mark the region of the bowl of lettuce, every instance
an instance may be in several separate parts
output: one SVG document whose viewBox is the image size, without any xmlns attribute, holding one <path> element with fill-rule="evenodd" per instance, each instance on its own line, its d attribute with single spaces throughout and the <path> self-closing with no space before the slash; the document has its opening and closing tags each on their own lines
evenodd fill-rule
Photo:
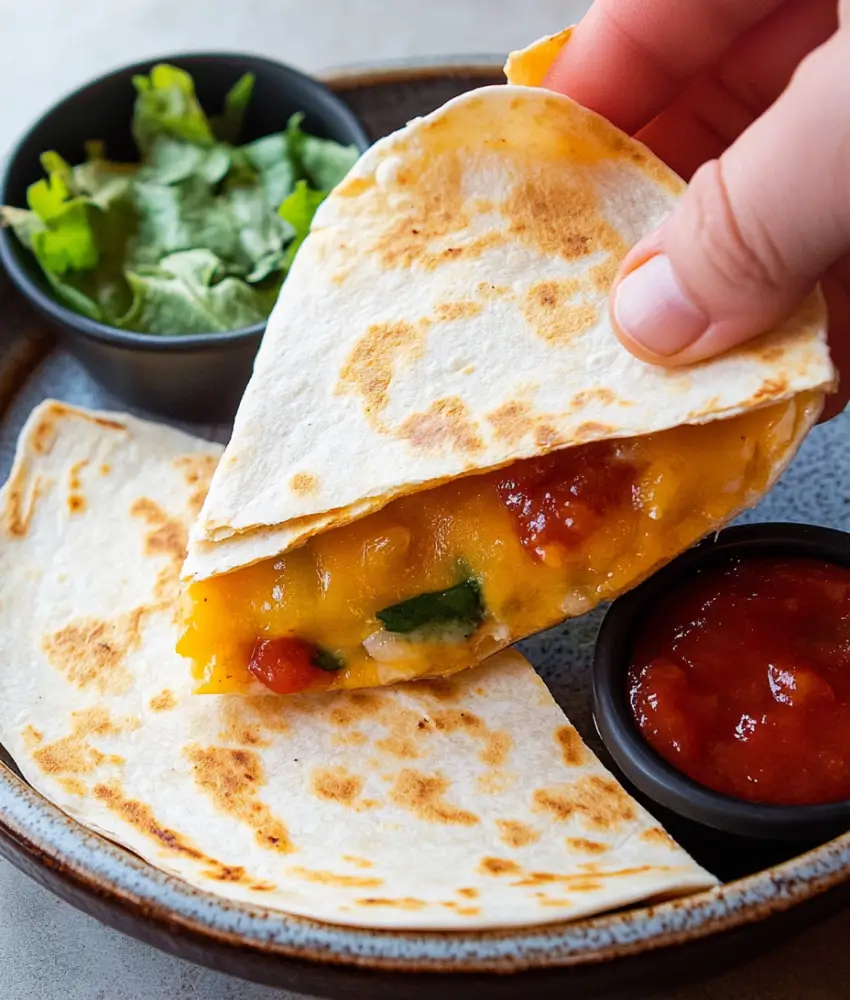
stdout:
<svg viewBox="0 0 850 1000">
<path fill-rule="evenodd" d="M 269 314 L 319 203 L 346 174 L 369 139 L 349 108 L 319 82 L 287 66 L 252 56 L 200 54 L 166 57 L 118 70 L 65 98 L 36 123 L 11 154 L 0 184 L 0 258 L 16 285 L 43 314 L 56 323 L 90 372 L 117 398 L 155 413 L 191 420 L 224 419 L 235 411 Z"/>
</svg>

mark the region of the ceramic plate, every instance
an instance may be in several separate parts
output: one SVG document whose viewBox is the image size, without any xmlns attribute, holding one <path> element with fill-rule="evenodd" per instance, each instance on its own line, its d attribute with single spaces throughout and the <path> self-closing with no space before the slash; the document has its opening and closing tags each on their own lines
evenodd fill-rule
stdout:
<svg viewBox="0 0 850 1000">
<path fill-rule="evenodd" d="M 711 833 L 653 810 L 697 860 L 725 880 L 721 888 L 662 905 L 626 910 L 582 921 L 509 932 L 449 933 L 373 932 L 329 926 L 268 910 L 220 901 L 154 869 L 125 850 L 81 828 L 24 783 L 0 749 L 0 853 L 59 896 L 102 921 L 185 958 L 250 979 L 324 997 L 431 997 L 436 988 L 449 997 L 531 995 L 578 998 L 651 995 L 666 985 L 711 972 L 751 954 L 850 899 L 850 833 L 827 844 L 764 844 Z M 30 409 L 47 395 L 95 408 L 124 409 L 120 401 L 93 382 L 76 360 L 57 344 L 0 274 L 0 475 L 7 476 L 17 435 Z M 439 65 L 398 66 L 336 73 L 329 80 L 376 138 L 473 86 L 501 82 L 500 60 L 467 59 Z M 782 482 L 748 520 L 806 520 L 850 531 L 850 451 L 846 448 L 850 418 L 846 415 L 814 431 Z M 611 766 L 593 730 L 589 707 L 589 665 L 601 610 L 520 644 L 592 748 Z M 189 427 L 194 433 L 226 440 L 228 427 Z"/>
</svg>

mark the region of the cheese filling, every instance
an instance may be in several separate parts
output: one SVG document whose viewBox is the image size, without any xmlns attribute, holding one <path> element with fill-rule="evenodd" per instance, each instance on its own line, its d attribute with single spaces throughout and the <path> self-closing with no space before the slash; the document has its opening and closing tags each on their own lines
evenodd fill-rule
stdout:
<svg viewBox="0 0 850 1000">
<path fill-rule="evenodd" d="M 810 394 L 732 418 L 628 439 L 577 446 L 451 482 L 392 501 L 377 512 L 317 536 L 284 555 L 191 584 L 185 598 L 183 632 L 177 650 L 191 660 L 200 691 L 220 693 L 267 688 L 280 693 L 375 686 L 422 676 L 446 675 L 472 665 L 509 643 L 580 613 L 627 590 L 762 494 L 818 398 Z"/>
</svg>

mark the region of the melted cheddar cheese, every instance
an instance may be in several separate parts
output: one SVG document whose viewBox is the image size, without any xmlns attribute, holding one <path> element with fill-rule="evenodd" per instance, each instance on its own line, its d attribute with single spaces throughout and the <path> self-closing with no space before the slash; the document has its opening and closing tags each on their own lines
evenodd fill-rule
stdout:
<svg viewBox="0 0 850 1000">
<path fill-rule="evenodd" d="M 286 636 L 329 652 L 342 667 L 337 671 L 319 670 L 298 686 L 316 690 L 375 686 L 415 677 L 445 675 L 475 664 L 498 649 L 624 592 L 757 498 L 769 486 L 775 470 L 799 436 L 800 423 L 818 402 L 810 395 L 732 418 L 615 442 L 574 447 L 560 452 L 544 483 L 533 458 L 394 500 L 377 512 L 313 538 L 281 556 L 189 585 L 178 652 L 191 659 L 200 692 L 244 691 L 257 684 L 248 668 L 258 643 Z M 485 617 L 467 637 L 455 630 L 412 637 L 388 632 L 376 616 L 383 609 L 416 596 L 452 587 L 465 575 L 478 582 Z M 599 479 L 599 462 L 612 474 Z M 552 483 L 553 469 L 562 481 Z"/>
</svg>

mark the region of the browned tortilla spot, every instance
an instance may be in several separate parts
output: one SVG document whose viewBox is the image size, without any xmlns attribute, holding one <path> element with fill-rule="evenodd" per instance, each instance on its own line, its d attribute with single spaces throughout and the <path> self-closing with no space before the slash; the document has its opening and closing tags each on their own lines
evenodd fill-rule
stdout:
<svg viewBox="0 0 850 1000">
<path fill-rule="evenodd" d="M 168 515 L 157 503 L 147 498 L 140 498 L 132 504 L 130 511 L 131 515 L 144 520 L 151 529 L 145 537 L 144 555 L 167 555 L 174 565 L 178 574 L 185 558 L 188 532 L 184 522 Z"/>
<path fill-rule="evenodd" d="M 58 775 L 91 774 L 104 764 L 119 765 L 123 763 L 123 757 L 103 753 L 87 741 L 90 736 L 106 737 L 139 727 L 138 719 L 125 719 L 115 722 L 104 708 L 97 707 L 71 713 L 71 725 L 69 734 L 50 743 L 41 745 L 33 752 L 33 759 L 45 774 Z"/>
<path fill-rule="evenodd" d="M 367 416 L 376 414 L 386 406 L 390 384 L 397 368 L 423 356 L 430 321 L 421 320 L 414 324 L 408 322 L 380 323 L 370 325 L 349 356 L 341 371 L 336 393 L 356 391 L 363 397 Z"/>
<path fill-rule="evenodd" d="M 514 848 L 525 847 L 537 842 L 540 838 L 540 832 L 528 825 L 518 820 L 497 820 L 496 825 L 499 831 L 500 839 L 507 845 Z"/>
<path fill-rule="evenodd" d="M 68 507 L 71 514 L 78 514 L 84 512 L 87 506 L 86 498 L 80 494 L 73 493 L 68 495 Z"/>
<path fill-rule="evenodd" d="M 376 877 L 369 877 L 340 874 L 328 871 L 307 869 L 299 867 L 291 867 L 289 870 L 290 874 L 309 882 L 344 888 L 378 888 L 383 884 L 383 880 Z"/>
<path fill-rule="evenodd" d="M 202 873 L 206 876 L 216 881 L 228 883 L 240 883 L 251 882 L 244 867 L 240 866 L 231 866 L 221 865 L 221 866 L 206 870 Z"/>
<path fill-rule="evenodd" d="M 757 391 L 751 396 L 749 400 L 742 404 L 742 409 L 745 409 L 769 402 L 776 399 L 780 399 L 788 393 L 788 383 L 785 377 L 774 379 L 767 379 Z"/>
<path fill-rule="evenodd" d="M 309 473 L 301 472 L 294 475 L 290 481 L 290 486 L 293 492 L 301 494 L 314 492 L 319 487 L 319 481 L 317 477 Z"/>
<path fill-rule="evenodd" d="M 417 157 L 396 172 L 393 185 L 396 201 L 393 212 L 385 217 L 392 221 L 385 226 L 371 249 L 386 268 L 408 268 L 415 264 L 428 266 L 436 243 L 468 225 L 462 189 L 463 167 L 460 156 L 454 151 L 440 155 L 424 155 Z M 387 193 L 376 188 L 372 193 L 374 203 L 373 212 L 380 212 L 388 200 Z"/>
<path fill-rule="evenodd" d="M 82 459 L 72 465 L 69 474 L 69 489 L 72 491 L 79 491 L 82 487 L 80 476 L 81 471 L 89 464 L 89 459 Z"/>
<path fill-rule="evenodd" d="M 27 724 L 21 732 L 21 736 L 28 749 L 34 749 L 43 742 L 44 734 L 40 731 L 34 728 L 31 724 Z"/>
<path fill-rule="evenodd" d="M 673 838 L 669 836 L 665 830 L 660 827 L 650 827 L 642 832 L 640 836 L 643 841 L 647 843 L 672 849 L 678 849 L 678 846 Z"/>
<path fill-rule="evenodd" d="M 420 756 L 419 749 L 416 744 L 414 731 L 406 732 L 402 720 L 397 720 L 395 725 L 387 736 L 377 740 L 375 745 L 378 750 L 400 759 L 412 760 Z M 415 718 L 415 713 L 409 712 L 409 716 Z"/>
<path fill-rule="evenodd" d="M 295 850 L 286 827 L 259 798 L 259 789 L 267 782 L 260 758 L 251 750 L 193 746 L 186 747 L 184 752 L 192 765 L 196 784 L 207 794 L 218 809 L 251 827 L 255 832 L 255 838 L 262 847 L 282 853 L 290 853 Z"/>
<path fill-rule="evenodd" d="M 471 416 L 465 403 L 458 397 L 446 397 L 433 402 L 425 411 L 412 414 L 403 421 L 396 430 L 396 436 L 408 441 L 414 448 L 428 452 L 447 450 L 471 454 L 481 451 L 484 446 L 477 424 Z"/>
<path fill-rule="evenodd" d="M 213 455 L 201 453 L 190 453 L 173 459 L 173 466 L 183 473 L 187 485 L 192 486 L 199 485 L 208 486 L 219 460 Z"/>
<path fill-rule="evenodd" d="M 212 476 L 218 464 L 218 460 L 214 455 L 198 453 L 191 453 L 183 456 L 179 456 L 173 460 L 173 465 L 183 473 L 186 484 L 192 489 L 188 501 L 188 513 L 190 517 L 195 517 L 200 511 L 208 491 Z"/>
<path fill-rule="evenodd" d="M 67 794 L 82 798 L 86 795 L 87 787 L 83 782 L 76 778 L 72 777 L 61 777 L 57 779 L 60 786 Z"/>
<path fill-rule="evenodd" d="M 487 415 L 487 420 L 491 425 L 497 439 L 513 444 L 518 442 L 534 429 L 536 423 L 531 415 L 531 408 L 528 403 L 512 401 L 499 407 Z"/>
<path fill-rule="evenodd" d="M 566 874 L 542 872 L 530 872 L 521 879 L 510 884 L 517 887 L 531 887 L 550 884 L 559 884 L 568 891 L 598 891 L 606 880 L 612 880 L 623 881 L 629 878 L 654 870 L 659 872 L 669 870 L 669 866 L 655 866 L 644 865 L 606 871 L 596 871 L 593 878 L 583 873 L 574 873 Z"/>
<path fill-rule="evenodd" d="M 457 889 L 457 894 L 462 896 L 465 898 L 473 899 L 479 897 L 479 892 L 476 888 L 469 887 Z"/>
<path fill-rule="evenodd" d="M 133 827 L 145 834 L 168 852 L 201 861 L 211 861 L 183 835 L 162 825 L 156 818 L 149 806 L 144 803 L 126 797 L 120 785 L 116 782 L 97 784 L 93 790 L 95 798 Z M 218 862 L 212 861 L 216 867 L 224 867 Z"/>
<path fill-rule="evenodd" d="M 313 793 L 320 799 L 346 806 L 352 806 L 362 791 L 364 782 L 362 778 L 352 773 L 344 766 L 335 766 L 326 768 L 314 769 L 311 775 L 311 784 Z"/>
<path fill-rule="evenodd" d="M 35 451 L 40 454 L 48 454 L 52 448 L 56 435 L 56 428 L 60 419 L 67 417 L 77 420 L 83 420 L 108 429 L 119 430 L 127 434 L 127 428 L 125 424 L 105 418 L 93 413 L 82 413 L 63 403 L 52 401 L 36 427 L 30 440 Z"/>
<path fill-rule="evenodd" d="M 561 750 L 564 763 L 569 766 L 580 766 L 588 761 L 588 754 L 577 731 L 573 726 L 567 724 L 558 728 L 555 732 L 555 739 Z"/>
<path fill-rule="evenodd" d="M 71 683 L 83 691 L 93 686 L 102 693 L 118 694 L 128 690 L 134 678 L 126 666 L 126 656 L 139 648 L 141 640 L 140 625 L 146 609 L 139 608 L 110 620 L 86 619 L 75 620 L 51 635 L 44 637 L 42 647 L 51 666 L 62 672 Z"/>
<path fill-rule="evenodd" d="M 591 402 L 597 401 L 606 405 L 612 405 L 617 401 L 616 396 L 612 390 L 602 387 L 581 391 L 573 396 L 570 402 L 570 409 L 579 409 Z"/>
<path fill-rule="evenodd" d="M 518 875 L 522 870 L 521 866 L 514 861 L 509 859 L 490 857 L 483 858 L 478 867 L 478 871 L 482 874 L 496 876 Z"/>
<path fill-rule="evenodd" d="M 356 867 L 369 869 L 374 866 L 372 861 L 358 856 L 345 854 L 341 856 L 343 861 Z"/>
<path fill-rule="evenodd" d="M 162 692 L 150 699 L 149 705 L 152 710 L 158 712 L 168 711 L 174 709 L 177 705 L 177 700 L 174 692 L 166 688 Z"/>
<path fill-rule="evenodd" d="M 590 303 L 573 301 L 580 291 L 578 279 L 551 279 L 536 283 L 528 289 L 523 304 L 523 315 L 534 333 L 553 346 L 565 346 L 576 336 L 591 328 L 598 320 L 596 307 Z"/>
<path fill-rule="evenodd" d="M 587 421 L 580 424 L 575 431 L 575 440 L 578 441 L 596 439 L 601 439 L 611 435 L 616 430 L 612 426 L 593 421 Z"/>
<path fill-rule="evenodd" d="M 499 769 L 492 769 L 478 776 L 476 783 L 479 791 L 483 794 L 490 794 L 494 795 L 503 793 L 515 782 L 515 777 L 512 776 Z"/>
<path fill-rule="evenodd" d="M 470 318 L 474 317 L 481 313 L 483 309 L 481 303 L 470 300 L 457 300 L 439 303 L 434 310 L 437 320 L 444 322 L 448 322 Z"/>
<path fill-rule="evenodd" d="M 256 880 L 245 868 L 239 865 L 228 866 L 211 858 L 206 858 L 207 862 L 211 867 L 202 870 L 202 874 L 214 881 L 244 885 L 256 892 L 269 892 L 277 890 L 277 886 L 272 882 Z"/>
<path fill-rule="evenodd" d="M 543 450 L 553 450 L 564 444 L 564 440 L 559 431 L 547 424 L 540 424 L 535 428 L 534 439 L 536 445 Z"/>
<path fill-rule="evenodd" d="M 52 409 L 39 421 L 34 430 L 30 439 L 31 448 L 38 454 L 45 455 L 51 451 L 55 440 L 56 420 Z"/>
<path fill-rule="evenodd" d="M 380 897 L 369 897 L 354 900 L 356 905 L 368 907 L 388 907 L 406 910 L 418 910 L 427 906 L 427 903 L 419 899 L 411 897 L 392 898 Z"/>
<path fill-rule="evenodd" d="M 450 786 L 449 780 L 440 774 L 427 774 L 411 769 L 404 769 L 397 776 L 390 794 L 391 801 L 398 806 L 411 812 L 423 821 L 446 824 L 473 825 L 479 821 L 475 814 L 447 802 L 443 796 Z"/>
<path fill-rule="evenodd" d="M 101 476 L 107 476 L 111 471 L 111 466 L 107 463 L 102 463 L 99 468 L 99 472 Z"/>
<path fill-rule="evenodd" d="M 440 701 L 449 702 L 457 701 L 460 695 L 459 684 L 451 678 L 433 678 L 426 680 L 418 681 L 412 693 L 416 695 L 427 695 Z"/>
<path fill-rule="evenodd" d="M 381 698 L 373 692 L 365 691 L 355 691 L 341 696 L 337 705 L 330 710 L 330 718 L 333 724 L 344 727 L 368 718 L 375 718 L 380 711 L 382 704 Z"/>
<path fill-rule="evenodd" d="M 286 732 L 289 727 L 286 718 L 286 711 L 279 696 L 269 694 L 246 696 L 241 698 L 223 699 L 221 706 L 219 739 L 225 743 L 253 747 L 269 746 L 271 741 L 266 734 L 277 734 Z"/>
<path fill-rule="evenodd" d="M 385 268 L 418 268 L 432 271 L 457 258 L 473 259 L 489 248 L 504 243 L 504 235 L 496 230 L 479 234 L 464 233 L 469 221 L 467 211 L 492 211 L 494 206 L 489 203 L 485 206 L 467 200 L 462 189 L 463 167 L 458 153 L 447 148 L 439 135 L 433 135 L 437 148 L 424 150 L 396 171 L 391 180 L 369 191 L 368 213 L 390 221 L 381 227 L 379 234 L 366 251 L 377 257 Z M 425 130 L 434 133 L 443 130 L 444 124 L 438 121 L 427 125 Z"/>
<path fill-rule="evenodd" d="M 384 748 L 379 741 L 378 746 L 386 749 L 397 750 L 399 746 L 398 738 L 405 739 L 414 750 L 405 754 L 396 753 L 397 756 L 419 756 L 414 741 L 433 732 L 448 733 L 463 731 L 472 738 L 482 741 L 483 747 L 478 757 L 483 763 L 496 767 L 504 763 L 513 743 L 510 734 L 502 730 L 490 730 L 480 717 L 469 711 L 447 708 L 434 711 L 422 716 L 407 710 L 393 710 L 391 714 L 395 716 L 393 729 L 397 740 Z"/>
<path fill-rule="evenodd" d="M 573 261 L 595 254 L 604 253 L 622 258 L 627 248 L 616 230 L 606 222 L 599 209 L 597 196 L 591 182 L 576 172 L 551 171 L 537 171 L 532 177 L 517 183 L 502 204 L 501 211 L 509 221 L 509 234 L 516 240 L 547 257 L 558 256 Z M 564 205 L 569 205 L 569 212 L 564 211 Z"/>
<path fill-rule="evenodd" d="M 608 846 L 604 843 L 582 838 L 566 838 L 566 844 L 569 849 L 576 852 L 590 854 L 600 854 L 608 851 Z"/>
<path fill-rule="evenodd" d="M 438 710 L 425 715 L 386 701 L 375 718 L 387 729 L 387 735 L 376 742 L 376 748 L 401 759 L 417 759 L 424 751 L 423 742 L 432 732 L 451 732 L 464 728 L 472 737 L 486 739 L 490 733 L 479 718 L 471 713 L 454 710 Z"/>
<path fill-rule="evenodd" d="M 479 282 L 476 286 L 475 291 L 478 296 L 486 298 L 505 298 L 512 294 L 512 290 L 509 286 L 499 285 L 489 282 Z"/>
<path fill-rule="evenodd" d="M 481 761 L 489 766 L 498 767 L 506 760 L 512 745 L 512 738 L 507 731 L 494 731 L 489 734 L 486 744 L 479 756 Z"/>
<path fill-rule="evenodd" d="M 337 733 L 332 738 L 332 744 L 341 746 L 362 745 L 368 741 L 367 735 L 358 730 L 353 730 L 343 733 Z"/>
<path fill-rule="evenodd" d="M 13 537 L 23 537 L 27 534 L 38 500 L 45 493 L 48 483 L 39 475 L 30 483 L 28 463 L 24 462 L 13 471 L 6 487 L 6 505 L 3 515 L 3 526 L 7 534 Z"/>
<path fill-rule="evenodd" d="M 553 786 L 536 790 L 532 796 L 535 810 L 549 812 L 557 821 L 566 821 L 577 813 L 590 828 L 608 831 L 615 830 L 623 824 L 633 821 L 636 815 L 634 806 L 624 791 L 612 778 L 589 774 L 570 784 Z"/>
<path fill-rule="evenodd" d="M 179 621 L 179 604 L 178 599 L 180 592 L 180 583 L 179 576 L 175 571 L 172 563 L 158 570 L 153 590 L 153 595 L 159 607 L 164 609 L 166 605 L 170 606 L 174 621 Z"/>
</svg>

